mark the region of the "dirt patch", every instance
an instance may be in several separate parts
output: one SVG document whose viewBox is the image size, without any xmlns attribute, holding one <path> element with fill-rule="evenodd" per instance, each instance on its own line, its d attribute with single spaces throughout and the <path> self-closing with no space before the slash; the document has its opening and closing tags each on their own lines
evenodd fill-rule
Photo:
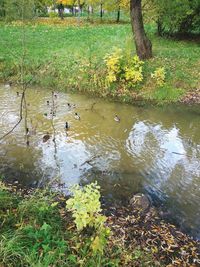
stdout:
<svg viewBox="0 0 200 267">
<path fill-rule="evenodd" d="M 190 104 L 200 104 L 200 88 L 198 89 L 189 91 L 181 100 L 181 103 Z"/>
</svg>

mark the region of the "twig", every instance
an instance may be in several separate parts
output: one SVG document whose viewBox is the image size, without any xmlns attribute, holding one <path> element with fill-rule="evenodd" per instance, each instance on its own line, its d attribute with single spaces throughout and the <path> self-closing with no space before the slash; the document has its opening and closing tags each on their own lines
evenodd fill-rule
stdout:
<svg viewBox="0 0 200 267">
<path fill-rule="evenodd" d="M 94 102 L 91 106 L 90 108 L 86 108 L 85 111 L 92 110 L 93 110 L 95 105 L 96 105 L 96 102 Z"/>
<path fill-rule="evenodd" d="M 103 155 L 97 155 L 95 156 L 94 156 L 90 159 L 87 160 L 80 165 L 81 166 L 85 165 L 86 164 L 92 165 L 91 162 L 95 159 L 100 157 Z"/>
<path fill-rule="evenodd" d="M 16 127 L 20 124 L 23 118 L 23 113 L 22 115 L 23 111 L 22 113 L 23 109 L 23 105 L 25 93 L 25 91 L 23 91 L 21 98 L 20 106 L 19 119 L 16 124 L 12 127 L 10 131 L 9 131 L 1 137 L 0 136 L 0 141 L 2 140 L 7 136 L 13 132 Z"/>
<path fill-rule="evenodd" d="M 96 104 L 96 102 L 94 102 L 91 107 L 91 110 L 93 110 L 93 109 Z"/>
</svg>

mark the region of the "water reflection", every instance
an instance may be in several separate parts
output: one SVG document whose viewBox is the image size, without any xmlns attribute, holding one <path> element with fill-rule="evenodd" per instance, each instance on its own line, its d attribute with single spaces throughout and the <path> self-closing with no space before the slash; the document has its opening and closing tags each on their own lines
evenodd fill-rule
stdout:
<svg viewBox="0 0 200 267">
<path fill-rule="evenodd" d="M 30 130 L 30 146 L 26 147 L 26 137 L 24 131 L 24 122 L 0 144 L 0 171 L 10 180 L 18 179 L 25 184 L 31 185 L 35 184 L 39 185 L 49 179 L 59 177 L 67 186 L 76 183 L 87 183 L 96 179 L 100 183 L 105 200 L 109 202 L 126 200 L 135 192 L 146 191 L 151 195 L 154 201 L 168 210 L 171 218 L 177 218 L 182 226 L 196 236 L 200 233 L 199 225 L 200 219 L 200 209 L 199 205 L 200 197 L 200 115 L 199 108 L 189 110 L 185 108 L 143 108 L 113 103 L 78 95 L 71 95 L 59 93 L 55 98 L 51 91 L 28 89 L 27 94 L 27 125 Z M 20 98 L 16 95 L 16 88 L 6 89 L 1 86 L 0 91 L 1 102 L 0 109 L 0 135 L 4 134 L 17 121 Z M 73 119 L 75 111 L 81 115 L 81 121 Z M 113 121 L 116 113 L 121 119 L 120 124 Z M 43 136 L 48 133 L 51 138 L 43 143 Z M 70 126 L 70 130 L 66 133 L 65 126 L 66 120 Z M 76 108 L 72 104 L 70 108 L 68 103 L 76 104 Z"/>
</svg>

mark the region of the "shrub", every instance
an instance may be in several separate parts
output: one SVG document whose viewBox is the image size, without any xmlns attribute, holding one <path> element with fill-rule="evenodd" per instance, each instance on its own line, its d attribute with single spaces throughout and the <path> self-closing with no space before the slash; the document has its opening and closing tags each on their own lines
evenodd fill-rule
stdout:
<svg viewBox="0 0 200 267">
<path fill-rule="evenodd" d="M 124 70 L 125 70 L 125 79 L 128 83 L 129 86 L 134 87 L 140 82 L 143 80 L 142 68 L 143 62 L 144 61 L 141 61 L 137 55 L 136 55 L 129 60 L 127 65 Z"/>
<path fill-rule="evenodd" d="M 107 69 L 107 75 L 106 79 L 110 84 L 117 81 L 120 81 L 124 83 L 127 83 L 129 87 L 134 87 L 140 83 L 143 79 L 142 69 L 143 61 L 142 62 L 136 54 L 134 57 L 130 54 L 126 55 L 127 54 L 122 54 L 122 50 L 120 49 L 115 49 L 113 53 L 109 54 L 105 57 L 105 61 Z"/>
<path fill-rule="evenodd" d="M 121 70 L 120 61 L 122 58 L 122 50 L 117 48 L 115 48 L 114 52 L 110 54 L 107 54 L 105 58 L 105 61 L 107 69 L 107 79 L 109 83 L 111 83 L 117 81 L 118 76 Z"/>
<path fill-rule="evenodd" d="M 108 228 L 104 225 L 106 217 L 100 214 L 101 210 L 99 186 L 95 183 L 91 183 L 90 185 L 86 185 L 83 189 L 79 185 L 75 185 L 71 190 L 73 196 L 66 202 L 66 206 L 72 213 L 78 231 L 82 231 L 84 228 L 89 227 L 95 230 L 91 240 L 92 241 L 91 246 L 93 252 L 100 252 L 102 253 L 105 246 L 107 237 L 110 232 Z"/>
<path fill-rule="evenodd" d="M 154 71 L 155 72 L 151 74 L 151 77 L 155 80 L 156 84 L 156 85 L 161 86 L 163 86 L 165 83 L 165 79 L 166 73 L 164 67 L 160 67 L 158 68 Z"/>
<path fill-rule="evenodd" d="M 58 13 L 57 13 L 53 11 L 52 11 L 50 12 L 49 13 L 49 17 L 52 18 L 57 18 L 58 17 Z"/>
</svg>

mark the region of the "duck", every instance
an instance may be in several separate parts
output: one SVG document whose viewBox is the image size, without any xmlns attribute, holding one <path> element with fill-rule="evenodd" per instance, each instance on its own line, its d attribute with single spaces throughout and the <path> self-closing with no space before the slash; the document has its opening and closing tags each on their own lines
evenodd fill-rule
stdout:
<svg viewBox="0 0 200 267">
<path fill-rule="evenodd" d="M 56 116 L 56 112 L 55 111 L 51 111 L 50 114 L 54 116 Z"/>
<path fill-rule="evenodd" d="M 80 117 L 76 111 L 74 118 L 77 120 L 80 120 Z"/>
<path fill-rule="evenodd" d="M 27 126 L 26 131 L 26 135 L 29 136 L 36 135 L 36 127 L 33 127 L 32 125 L 32 129 L 29 129 Z"/>
<path fill-rule="evenodd" d="M 68 108 L 71 109 L 75 109 L 76 108 L 76 104 L 67 103 Z"/>
<path fill-rule="evenodd" d="M 46 113 L 42 114 L 47 117 L 49 115 Z"/>
<path fill-rule="evenodd" d="M 66 122 L 65 125 L 65 129 L 68 130 L 69 130 L 70 127 L 68 122 Z"/>
<path fill-rule="evenodd" d="M 29 136 L 30 136 L 30 132 L 28 126 L 26 129 L 26 135 Z"/>
<path fill-rule="evenodd" d="M 117 114 L 116 114 L 114 118 L 114 119 L 116 122 L 120 122 L 120 119 Z"/>
<path fill-rule="evenodd" d="M 48 133 L 44 135 L 43 138 L 42 138 L 44 143 L 48 141 L 50 138 L 50 136 L 48 132 L 46 132 Z"/>
</svg>

